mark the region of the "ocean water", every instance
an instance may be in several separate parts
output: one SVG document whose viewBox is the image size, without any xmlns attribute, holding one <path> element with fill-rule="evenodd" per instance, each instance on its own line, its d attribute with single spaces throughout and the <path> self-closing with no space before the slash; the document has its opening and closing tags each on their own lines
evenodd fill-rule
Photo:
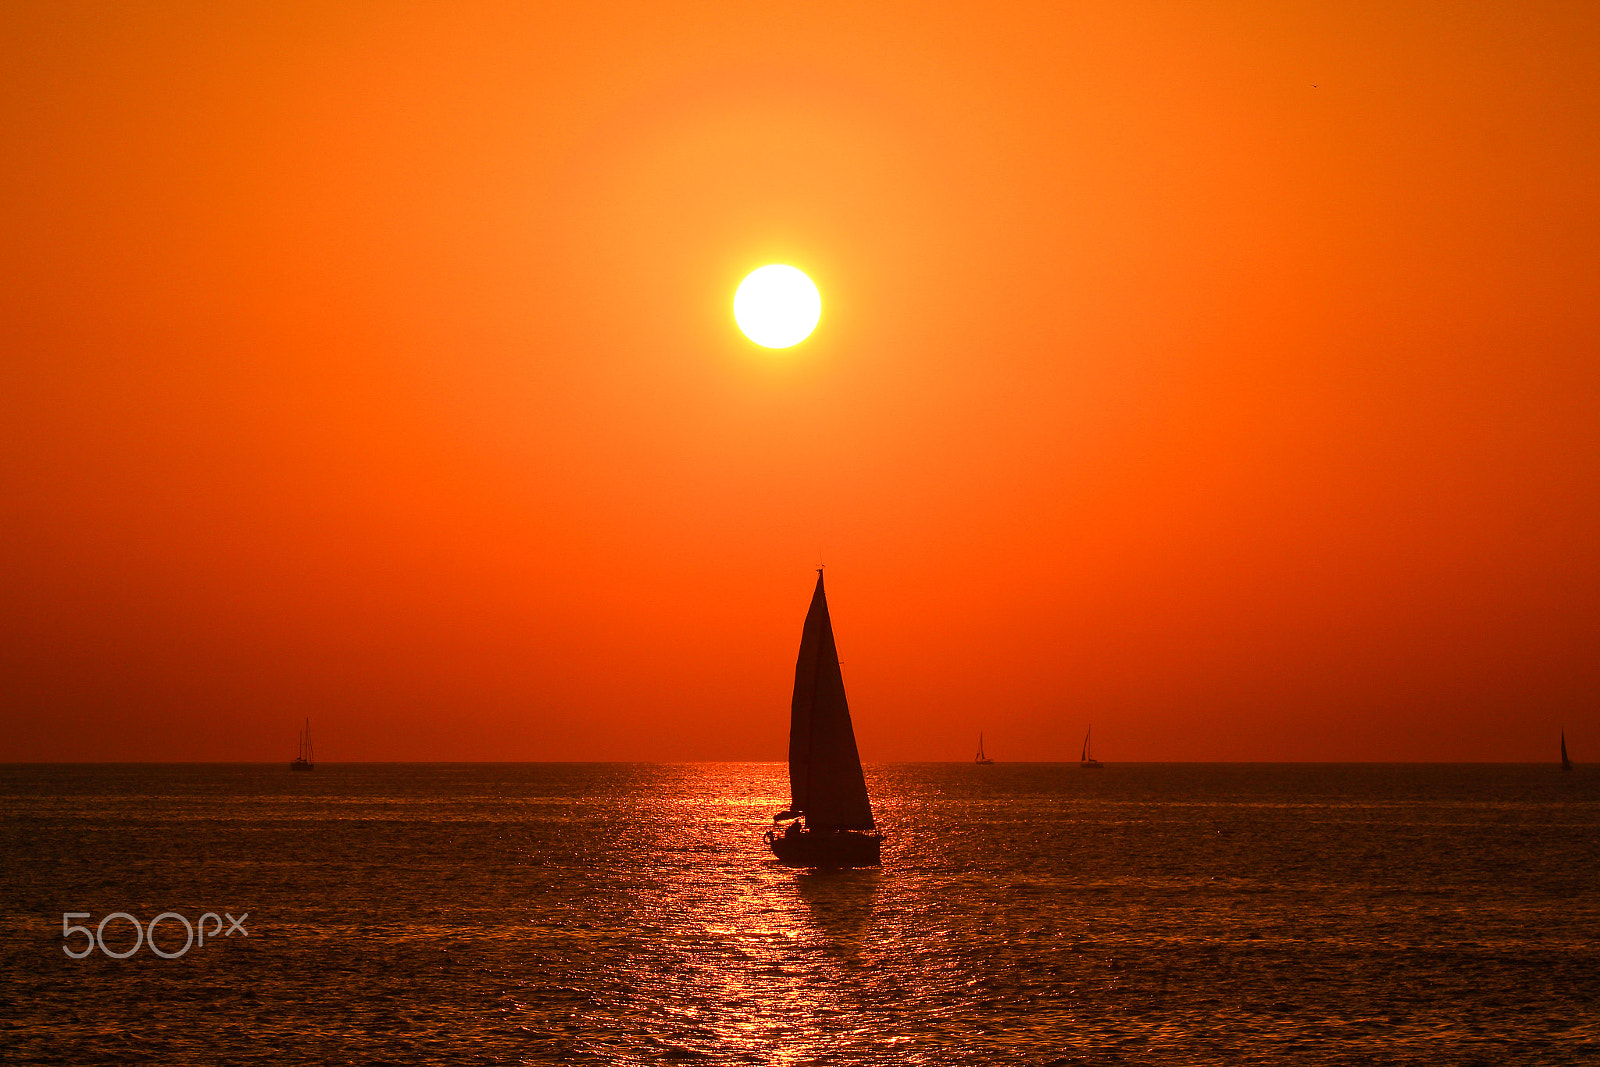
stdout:
<svg viewBox="0 0 1600 1067">
<path fill-rule="evenodd" d="M 782 765 L 325 765 L 306 775 L 275 765 L 8 766 L 0 769 L 0 1060 L 55 1063 L 960 1064 L 1483 1064 L 1600 1062 L 1600 773 L 1543 766 L 1111 765 L 1096 774 L 1071 765 L 869 765 L 868 782 L 886 839 L 882 870 L 806 874 L 775 865 L 758 836 L 788 798 Z M 113 911 L 148 921 L 164 912 L 247 914 L 243 929 L 162 959 L 119 917 L 101 928 L 104 947 L 78 960 L 85 935 L 61 936 L 65 911 L 92 928 Z M 184 947 L 183 925 L 165 919 L 154 940 L 169 955 Z"/>
</svg>

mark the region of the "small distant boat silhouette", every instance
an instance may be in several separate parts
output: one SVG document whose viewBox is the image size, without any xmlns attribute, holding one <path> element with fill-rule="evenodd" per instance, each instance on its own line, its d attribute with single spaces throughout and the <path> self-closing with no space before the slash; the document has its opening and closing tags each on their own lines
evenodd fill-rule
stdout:
<svg viewBox="0 0 1600 1067">
<path fill-rule="evenodd" d="M 1560 747 L 1561 753 L 1561 769 L 1565 772 L 1569 772 L 1573 770 L 1573 764 L 1568 756 L 1563 730 L 1561 734 L 1561 743 Z"/>
<path fill-rule="evenodd" d="M 982 733 L 980 731 L 980 737 L 978 749 L 974 761 L 977 764 L 992 764 L 995 762 L 990 758 L 986 757 L 984 750 Z"/>
<path fill-rule="evenodd" d="M 882 836 L 876 830 L 853 731 L 824 590 L 821 568 L 804 625 L 791 704 L 789 771 L 792 798 L 789 808 L 773 817 L 774 824 L 793 819 L 781 833 L 774 827 L 762 837 L 781 862 L 792 867 L 827 868 L 879 866 Z"/>
<path fill-rule="evenodd" d="M 299 738 L 299 751 L 297 756 L 290 764 L 291 771 L 302 772 L 309 772 L 315 769 L 314 758 L 309 727 L 308 717 Z"/>
<path fill-rule="evenodd" d="M 1092 724 L 1086 732 L 1080 759 L 1080 768 L 1087 770 L 1094 770 L 1103 769 L 1103 764 L 1092 757 L 1090 738 L 1092 731 Z"/>
</svg>

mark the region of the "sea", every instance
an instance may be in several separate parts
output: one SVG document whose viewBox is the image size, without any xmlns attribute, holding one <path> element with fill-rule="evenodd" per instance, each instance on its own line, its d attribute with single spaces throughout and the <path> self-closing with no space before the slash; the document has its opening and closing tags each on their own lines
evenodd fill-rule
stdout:
<svg viewBox="0 0 1600 1067">
<path fill-rule="evenodd" d="M 328 764 L 297 774 L 284 765 L 9 765 L 0 770 L 0 1061 L 65 1064 L 1152 1064 L 1600 1064 L 1600 772 L 1519 765 L 1414 765 L 1016 764 L 882 764 L 865 769 L 884 843 L 882 869 L 809 873 L 778 866 L 760 836 L 789 798 L 783 764 Z"/>
</svg>

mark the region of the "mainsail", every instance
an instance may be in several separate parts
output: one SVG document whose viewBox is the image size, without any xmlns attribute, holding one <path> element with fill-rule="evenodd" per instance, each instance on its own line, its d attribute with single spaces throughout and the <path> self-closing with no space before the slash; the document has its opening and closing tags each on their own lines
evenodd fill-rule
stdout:
<svg viewBox="0 0 1600 1067">
<path fill-rule="evenodd" d="M 791 813 L 805 815 L 808 830 L 873 830 L 874 822 L 851 722 L 825 594 L 821 570 L 805 621 L 798 659 L 792 700 L 789 763 L 792 796 Z"/>
</svg>

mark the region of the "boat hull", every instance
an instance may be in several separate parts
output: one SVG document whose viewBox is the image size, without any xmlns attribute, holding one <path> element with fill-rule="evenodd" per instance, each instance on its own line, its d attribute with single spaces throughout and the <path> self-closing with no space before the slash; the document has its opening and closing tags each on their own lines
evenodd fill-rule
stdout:
<svg viewBox="0 0 1600 1067">
<path fill-rule="evenodd" d="M 291 762 L 290 767 L 291 771 L 300 772 L 308 772 L 314 770 L 314 764 L 303 759 L 297 759 Z"/>
<path fill-rule="evenodd" d="M 769 831 L 764 838 L 776 857 L 785 865 L 800 868 L 851 868 L 880 866 L 881 835 L 854 831 L 820 831 L 804 830 L 782 833 Z"/>
</svg>

